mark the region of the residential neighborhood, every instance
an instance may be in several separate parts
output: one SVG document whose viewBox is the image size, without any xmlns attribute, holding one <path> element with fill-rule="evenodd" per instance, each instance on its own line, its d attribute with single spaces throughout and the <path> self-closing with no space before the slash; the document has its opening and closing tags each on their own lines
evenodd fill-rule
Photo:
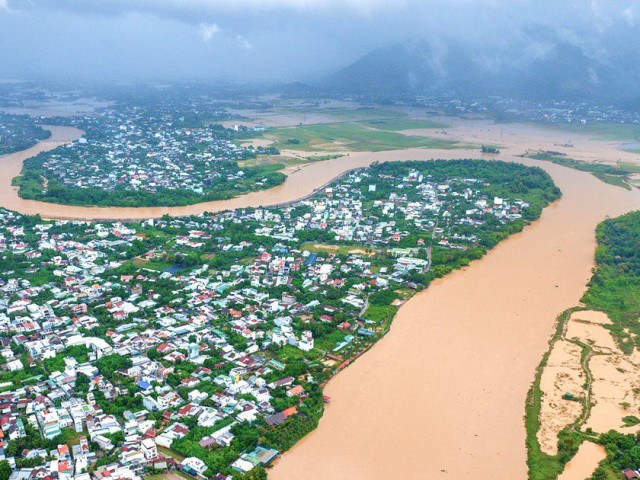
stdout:
<svg viewBox="0 0 640 480">
<path fill-rule="evenodd" d="M 462 160 L 381 164 L 352 172 L 307 199 L 282 206 L 237 210 L 182 218 L 166 217 L 133 223 L 112 222 L 49 221 L 0 210 L 0 356 L 0 458 L 11 464 L 13 480 L 44 478 L 103 479 L 136 479 L 152 473 L 173 470 L 192 478 L 236 479 L 258 473 L 315 427 L 330 399 L 321 390 L 328 379 L 351 363 L 387 332 L 398 307 L 430 281 L 480 256 L 498 240 L 522 228 L 556 193 L 546 173 L 520 165 Z M 510 182 L 514 174 L 531 175 L 522 185 Z"/>
<path fill-rule="evenodd" d="M 272 148 L 241 146 L 241 141 L 254 129 L 226 128 L 214 121 L 229 118 L 224 110 L 214 106 L 200 105 L 196 110 L 184 105 L 174 106 L 171 102 L 152 107 L 127 104 L 118 104 L 91 115 L 46 120 L 49 122 L 75 126 L 83 131 L 84 135 L 76 141 L 41 154 L 25 162 L 23 176 L 19 181 L 21 195 L 28 198 L 40 198 L 61 203 L 83 203 L 116 205 L 129 195 L 132 205 L 171 204 L 187 198 L 194 202 L 229 197 L 245 191 L 256 190 L 273 186 L 283 180 L 284 176 L 273 169 L 256 166 L 240 167 L 239 161 L 255 158 L 259 154 L 278 155 L 278 151 Z"/>
</svg>

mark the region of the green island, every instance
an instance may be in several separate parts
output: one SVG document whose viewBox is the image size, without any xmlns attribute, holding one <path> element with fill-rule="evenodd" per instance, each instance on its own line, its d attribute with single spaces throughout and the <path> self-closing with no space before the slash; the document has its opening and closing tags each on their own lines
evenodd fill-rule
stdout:
<svg viewBox="0 0 640 480">
<path fill-rule="evenodd" d="M 182 471 L 194 476 L 230 475 L 234 480 L 265 479 L 269 463 L 315 428 L 329 400 L 323 394 L 324 383 L 359 357 L 388 332 L 398 308 L 434 280 L 472 262 L 540 216 L 543 208 L 561 196 L 559 190 L 543 169 L 499 161 L 453 160 L 379 163 L 347 174 L 310 198 L 282 206 L 243 209 L 181 218 L 172 217 L 128 223 L 52 222 L 0 210 L 0 330 L 13 338 L 0 362 L 0 392 L 24 406 L 13 419 L 17 431 L 4 447 L 20 465 L 38 465 L 51 449 L 65 445 L 91 452 L 88 471 L 100 475 L 113 464 L 125 472 L 136 467 L 151 475 L 167 469 L 167 462 L 178 462 Z M 44 409 L 33 406 L 36 391 L 43 395 Z M 142 442 L 130 442 L 131 435 L 145 436 Z"/>
<path fill-rule="evenodd" d="M 550 342 L 550 346 L 537 369 L 535 379 L 529 392 L 525 407 L 526 441 L 528 453 L 529 478 L 533 480 L 552 480 L 562 473 L 567 463 L 573 458 L 584 440 L 604 446 L 606 457 L 592 475 L 591 480 L 612 480 L 622 478 L 622 470 L 640 468 L 640 434 L 626 433 L 623 429 L 635 426 L 640 422 L 632 409 L 626 416 L 621 417 L 619 426 L 606 432 L 595 432 L 590 428 L 584 428 L 593 409 L 598 407 L 594 396 L 593 383 L 598 381 L 591 372 L 590 364 L 597 355 L 601 358 L 610 353 L 593 342 L 567 336 L 567 327 L 572 316 L 588 310 L 605 313 L 611 322 L 600 326 L 609 332 L 620 351 L 619 358 L 630 357 L 640 344 L 640 328 L 638 321 L 640 314 L 640 212 L 633 212 L 628 214 L 602 222 L 597 229 L 596 267 L 580 305 L 563 312 L 558 318 L 555 332 Z M 541 426 L 541 406 L 545 393 L 541 389 L 541 378 L 554 348 L 558 343 L 565 341 L 577 346 L 586 381 L 581 396 L 566 392 L 561 399 L 567 402 L 579 402 L 583 412 L 558 433 L 557 454 L 551 455 L 543 451 L 538 436 Z M 627 410 L 632 406 L 627 402 L 621 402 L 622 409 Z M 625 372 L 628 367 L 619 364 L 620 371 Z M 622 387 L 631 390 L 632 386 L 630 382 Z M 634 396 L 638 393 L 634 389 L 629 394 Z"/>
<path fill-rule="evenodd" d="M 277 157 L 280 153 L 275 149 L 240 145 L 257 134 L 253 130 L 246 128 L 231 129 L 214 122 L 229 119 L 225 111 L 212 106 L 208 109 L 201 108 L 198 115 L 190 114 L 189 105 L 162 103 L 147 105 L 118 104 L 108 110 L 91 116 L 51 119 L 52 123 L 77 127 L 85 132 L 81 139 L 28 159 L 24 163 L 21 176 L 12 180 L 22 198 L 69 205 L 134 207 L 157 206 L 182 206 L 209 201 L 229 199 L 247 192 L 271 188 L 283 182 L 286 177 L 280 170 L 286 166 L 276 161 L 252 164 L 251 160 Z"/>
</svg>

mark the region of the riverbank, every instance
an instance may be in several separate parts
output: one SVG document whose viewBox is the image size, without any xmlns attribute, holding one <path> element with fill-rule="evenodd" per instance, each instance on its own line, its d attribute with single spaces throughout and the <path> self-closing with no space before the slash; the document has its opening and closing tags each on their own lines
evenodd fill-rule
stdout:
<svg viewBox="0 0 640 480">
<path fill-rule="evenodd" d="M 538 166 L 549 172 L 565 196 L 543 212 L 540 220 L 499 245 L 482 260 L 435 283 L 401 307 L 388 336 L 326 386 L 332 401 L 317 429 L 282 458 L 270 473 L 272 479 L 319 478 L 353 479 L 390 478 L 425 479 L 473 475 L 479 478 L 526 478 L 526 455 L 524 443 L 523 404 L 537 364 L 545 350 L 558 312 L 578 303 L 592 270 L 595 226 L 608 215 L 616 215 L 640 207 L 638 190 L 628 191 L 604 184 L 591 175 L 552 164 L 516 157 L 527 149 L 541 146 L 526 137 L 528 130 L 524 129 L 519 141 L 495 158 Z M 481 157 L 479 153 L 466 150 L 434 150 L 413 149 L 388 152 L 358 152 L 342 158 L 313 163 L 290 175 L 283 185 L 264 192 L 256 192 L 228 201 L 175 208 L 149 208 L 139 209 L 72 207 L 25 201 L 3 188 L 11 172 L 0 171 L 0 206 L 50 218 L 96 219 L 135 219 L 173 215 L 185 215 L 236 208 L 283 203 L 308 194 L 348 169 L 363 167 L 377 161 L 441 158 Z M 467 141 L 477 143 L 485 138 L 482 131 Z"/>
<path fill-rule="evenodd" d="M 389 335 L 351 367 L 330 381 L 325 393 L 333 398 L 318 429 L 282 458 L 270 473 L 273 479 L 301 478 L 296 474 L 305 471 L 305 478 L 365 479 L 378 478 L 424 479 L 470 477 L 500 479 L 527 478 L 523 413 L 525 400 L 536 366 L 547 346 L 557 312 L 577 304 L 592 273 L 595 226 L 608 215 L 616 215 L 640 206 L 639 194 L 607 185 L 587 174 L 550 164 L 539 165 L 549 172 L 564 194 L 562 199 L 546 209 L 540 220 L 496 247 L 484 259 L 431 285 L 400 308 Z"/>
</svg>

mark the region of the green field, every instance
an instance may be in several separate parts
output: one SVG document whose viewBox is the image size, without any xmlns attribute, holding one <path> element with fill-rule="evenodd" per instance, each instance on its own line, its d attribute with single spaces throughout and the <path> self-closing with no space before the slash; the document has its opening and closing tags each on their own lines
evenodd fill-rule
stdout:
<svg viewBox="0 0 640 480">
<path fill-rule="evenodd" d="M 302 245 L 301 248 L 303 250 L 307 250 L 311 252 L 320 253 L 325 253 L 329 254 L 333 253 L 337 254 L 346 255 L 353 251 L 354 252 L 360 252 L 365 251 L 365 247 L 361 245 L 329 245 L 316 243 L 312 242 L 309 242 Z"/>
<path fill-rule="evenodd" d="M 308 151 L 322 150 L 327 151 L 379 151 L 412 148 L 439 148 L 446 149 L 455 148 L 460 146 L 457 142 L 414 136 L 408 136 L 392 131 L 379 130 L 355 123 L 330 123 L 328 124 L 318 124 L 284 128 L 276 128 L 268 131 L 267 135 L 275 140 L 275 148 Z"/>
<path fill-rule="evenodd" d="M 379 119 L 377 120 L 386 119 L 401 118 L 405 116 L 403 113 L 393 110 L 380 108 L 359 107 L 361 108 L 322 108 L 314 109 L 313 112 L 335 117 L 336 121 L 361 121 Z"/>
<path fill-rule="evenodd" d="M 396 131 L 420 129 L 428 129 L 447 128 L 445 124 L 425 119 L 397 118 L 390 118 L 388 119 L 375 119 L 362 122 L 362 124 L 376 129 L 388 131 Z"/>
</svg>

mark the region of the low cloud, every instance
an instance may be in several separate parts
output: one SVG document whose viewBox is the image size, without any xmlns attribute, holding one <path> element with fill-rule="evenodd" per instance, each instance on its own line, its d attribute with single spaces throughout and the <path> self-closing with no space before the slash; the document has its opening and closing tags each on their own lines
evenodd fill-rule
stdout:
<svg viewBox="0 0 640 480">
<path fill-rule="evenodd" d="M 206 43 L 210 42 L 213 37 L 217 35 L 220 31 L 220 29 L 216 23 L 207 24 L 202 22 L 199 27 L 201 37 L 202 41 Z"/>
<path fill-rule="evenodd" d="M 477 60 L 493 70 L 508 62 L 526 63 L 543 57 L 562 42 L 577 47 L 588 56 L 607 61 L 611 56 L 632 50 L 640 38 L 639 6 L 635 0 L 440 0 L 0 0 L 0 12 L 7 8 L 17 15 L 0 15 L 0 68 L 9 75 L 24 71 L 46 74 L 48 70 L 73 75 L 74 69 L 118 71 L 123 75 L 144 76 L 142 57 L 151 63 L 157 52 L 167 52 L 153 64 L 155 76 L 172 75 L 178 62 L 184 71 L 198 75 L 220 75 L 244 79 L 254 75 L 281 80 L 302 80 L 333 71 L 378 48 L 419 39 L 429 42 L 433 55 L 425 60 L 436 70 L 441 70 L 439 52 L 447 52 L 452 44 L 471 51 Z M 131 66 L 132 71 L 118 70 L 104 62 L 114 52 L 113 45 L 119 45 L 117 60 Z"/>
</svg>

